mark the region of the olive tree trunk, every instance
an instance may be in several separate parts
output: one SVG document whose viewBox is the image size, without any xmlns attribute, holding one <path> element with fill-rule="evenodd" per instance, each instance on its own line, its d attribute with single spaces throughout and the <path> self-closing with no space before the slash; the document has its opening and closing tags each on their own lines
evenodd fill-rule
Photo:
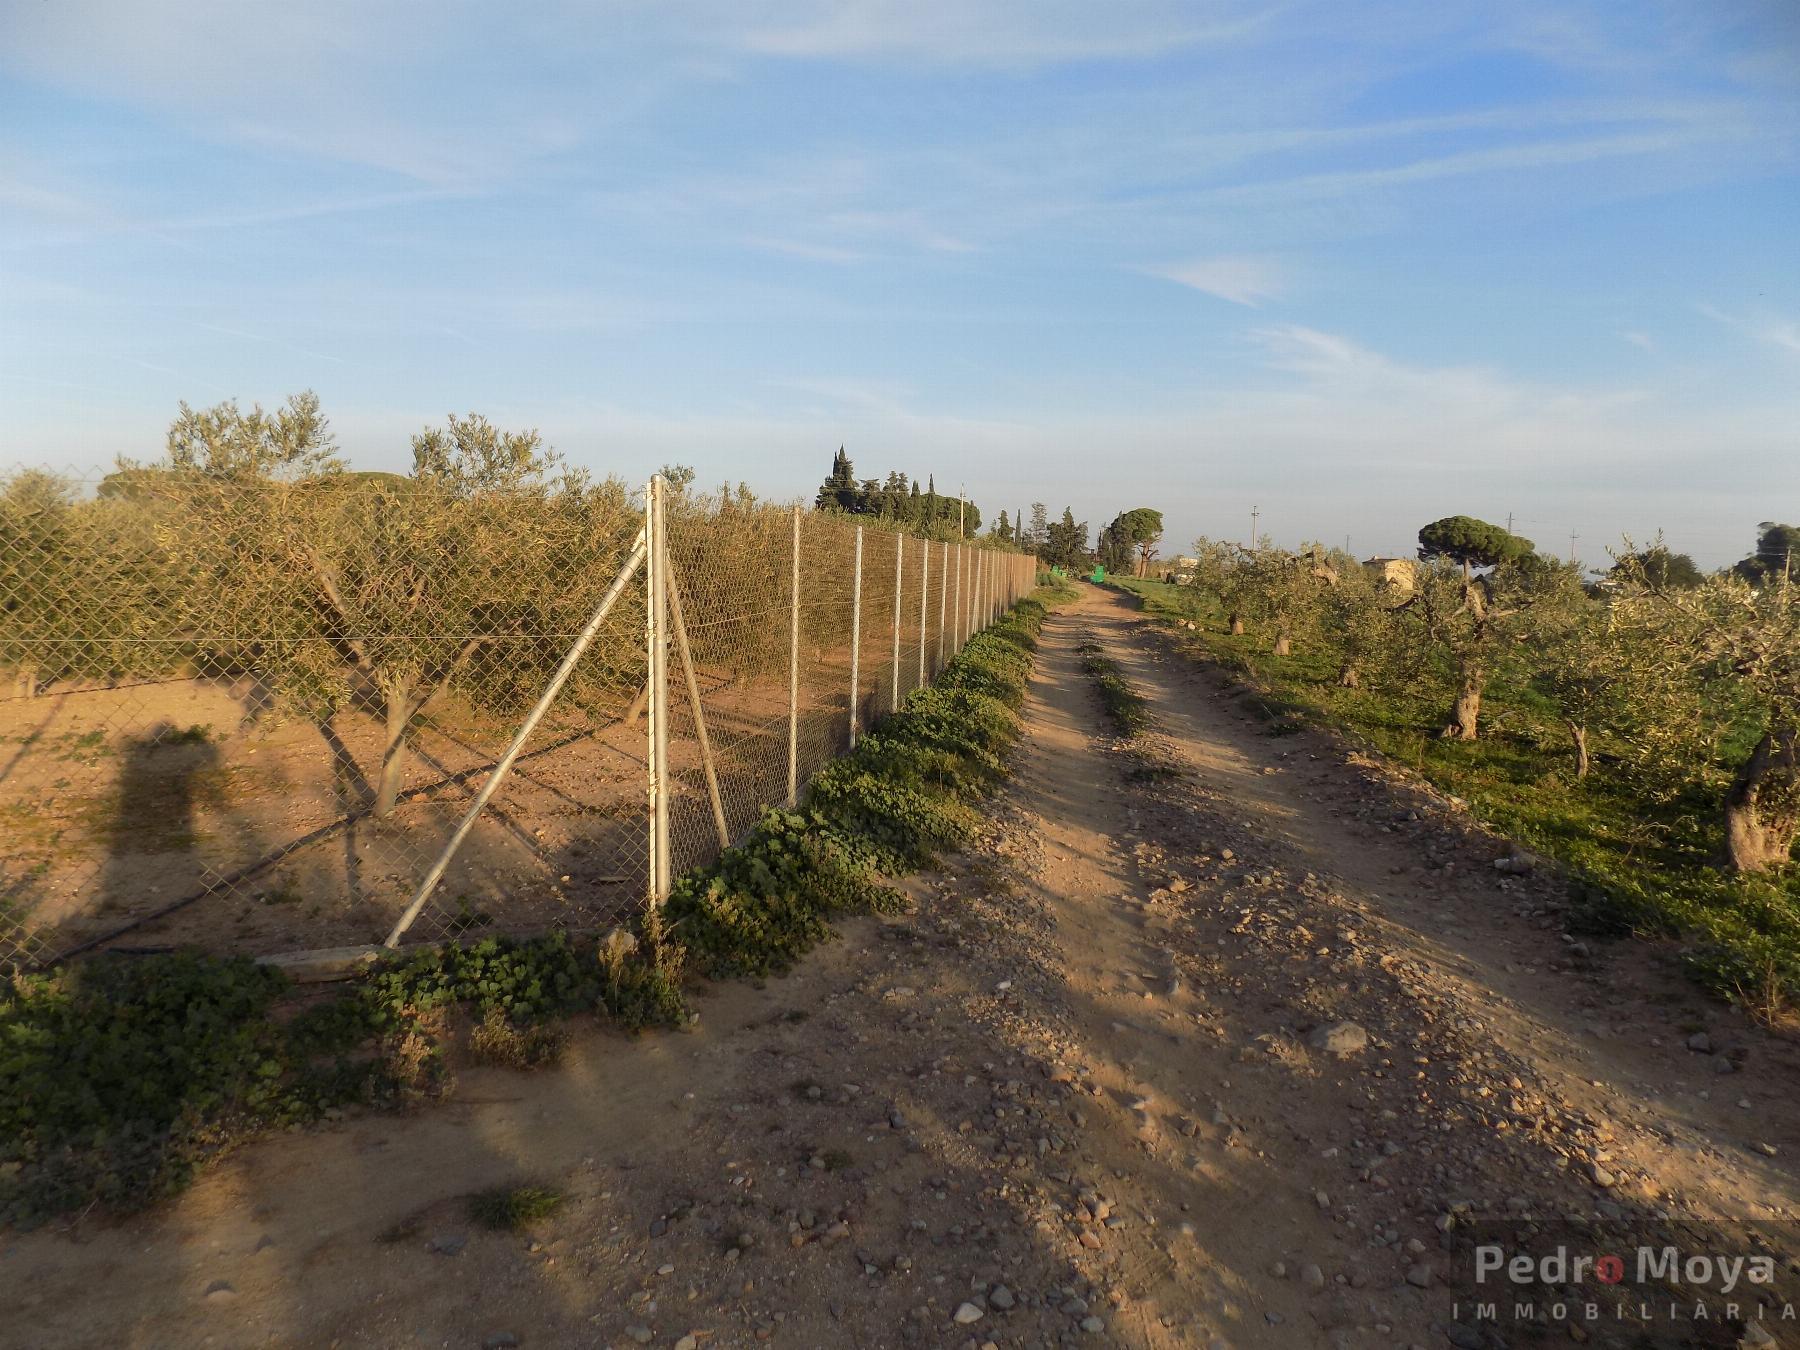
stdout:
<svg viewBox="0 0 1800 1350">
<path fill-rule="evenodd" d="M 385 704 L 385 742 L 373 811 L 374 817 L 381 818 L 391 814 L 404 787 L 407 769 L 408 736 L 412 720 L 419 706 L 412 679 L 396 679 L 383 685 Z"/>
<path fill-rule="evenodd" d="M 1466 661 L 1461 667 L 1458 691 L 1453 704 L 1449 721 L 1440 733 L 1440 738 L 1474 742 L 1478 737 L 1478 726 L 1484 686 L 1484 673 L 1478 665 Z"/>
<path fill-rule="evenodd" d="M 1767 871 L 1791 861 L 1795 841 L 1800 835 L 1800 728 L 1777 726 L 1765 734 L 1739 770 L 1724 803 L 1727 864 L 1736 872 L 1750 873 Z"/>
<path fill-rule="evenodd" d="M 1578 780 L 1584 779 L 1589 775 L 1591 764 L 1587 727 L 1574 720 L 1564 719 L 1570 735 L 1576 762 L 1576 775 Z"/>
</svg>

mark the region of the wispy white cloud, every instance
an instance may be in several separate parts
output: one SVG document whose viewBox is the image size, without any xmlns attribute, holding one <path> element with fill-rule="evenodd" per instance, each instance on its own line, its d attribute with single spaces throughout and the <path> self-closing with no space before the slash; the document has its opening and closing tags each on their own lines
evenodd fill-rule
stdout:
<svg viewBox="0 0 1800 1350">
<path fill-rule="evenodd" d="M 1763 312 L 1744 314 L 1734 314 L 1707 303 L 1695 306 L 1698 312 L 1717 323 L 1741 333 L 1784 354 L 1800 356 L 1800 324 L 1784 317 Z"/>
<path fill-rule="evenodd" d="M 64 220 L 83 220 L 95 217 L 100 212 L 93 203 L 78 195 L 0 175 L 0 208 Z"/>
<path fill-rule="evenodd" d="M 1084 0 L 1002 0 L 974 5 L 964 0 L 805 0 L 785 6 L 788 13 L 778 20 L 765 20 L 753 11 L 744 19 L 740 7 L 700 6 L 720 20 L 729 40 L 755 53 L 793 58 L 889 58 L 954 64 L 1026 67 L 1064 62 L 1143 58 L 1235 41 L 1256 30 L 1273 8 L 1267 4 L 1219 2 L 1202 7 L 1165 0 L 1119 0 L 1101 7 Z"/>
<path fill-rule="evenodd" d="M 934 226 L 922 209 L 887 210 L 856 210 L 835 212 L 827 219 L 829 225 L 853 234 L 876 239 L 884 239 L 935 252 L 964 253 L 976 251 L 976 245 Z"/>
<path fill-rule="evenodd" d="M 1216 188 L 1207 195 L 1218 201 L 1272 203 L 1298 199 L 1338 197 L 1364 191 L 1410 186 L 1449 178 L 1578 166 L 1598 161 L 1654 156 L 1691 148 L 1710 141 L 1751 138 L 1752 127 L 1708 124 L 1654 131 L 1524 143 L 1421 158 L 1399 164 L 1363 169 L 1302 174 Z"/>
<path fill-rule="evenodd" d="M 848 264 L 862 261 L 866 255 L 858 250 L 803 240 L 762 236 L 750 236 L 742 240 L 746 245 L 756 249 L 783 254 L 815 261 L 836 264 Z"/>
<path fill-rule="evenodd" d="M 1288 286 L 1286 268 L 1271 259 L 1244 255 L 1224 255 L 1141 269 L 1150 275 L 1169 280 L 1238 305 L 1255 308 L 1286 293 Z"/>
<path fill-rule="evenodd" d="M 1654 353 L 1657 349 L 1654 341 L 1648 334 L 1638 330 L 1626 330 L 1619 333 L 1619 337 L 1624 341 L 1648 353 Z"/>
</svg>

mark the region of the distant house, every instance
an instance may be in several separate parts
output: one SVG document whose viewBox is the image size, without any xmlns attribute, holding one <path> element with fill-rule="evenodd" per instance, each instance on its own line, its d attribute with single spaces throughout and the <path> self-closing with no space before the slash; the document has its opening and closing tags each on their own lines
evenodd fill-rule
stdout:
<svg viewBox="0 0 1800 1350">
<path fill-rule="evenodd" d="M 1371 557 L 1363 561 L 1364 568 L 1370 572 L 1379 587 L 1405 592 L 1413 591 L 1416 583 L 1417 564 L 1415 559 L 1406 557 Z"/>
</svg>

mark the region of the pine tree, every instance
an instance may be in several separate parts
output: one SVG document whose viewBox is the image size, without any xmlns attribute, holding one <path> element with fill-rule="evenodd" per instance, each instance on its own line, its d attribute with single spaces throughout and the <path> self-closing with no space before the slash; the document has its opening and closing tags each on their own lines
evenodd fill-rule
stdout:
<svg viewBox="0 0 1800 1350">
<path fill-rule="evenodd" d="M 841 445 L 834 458 L 831 473 L 822 485 L 815 500 L 815 509 L 854 512 L 860 509 L 857 486 L 853 466 L 844 449 Z"/>
</svg>

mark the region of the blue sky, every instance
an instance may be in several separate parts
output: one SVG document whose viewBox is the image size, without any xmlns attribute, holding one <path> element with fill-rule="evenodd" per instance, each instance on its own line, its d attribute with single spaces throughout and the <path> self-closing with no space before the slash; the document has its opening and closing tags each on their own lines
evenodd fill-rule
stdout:
<svg viewBox="0 0 1800 1350">
<path fill-rule="evenodd" d="M 538 428 L 573 460 L 636 479 L 668 460 L 781 497 L 811 492 L 842 442 L 864 475 L 896 468 L 968 490 L 989 512 L 1041 500 L 1099 524 L 1136 504 L 1164 509 L 1170 550 L 1199 533 L 1243 535 L 1253 504 L 1278 542 L 1345 538 L 1361 553 L 1403 551 L 1420 522 L 1455 511 L 1518 520 L 1539 543 L 1595 560 L 1623 532 L 1666 535 L 1710 564 L 1742 555 L 1760 519 L 1800 519 L 1800 8 L 1785 0 L 1483 4 L 908 0 L 545 4 L 0 0 L 0 460 L 101 472 L 117 454 L 154 455 L 178 402 L 263 401 L 313 387 L 359 466 L 404 468 L 410 432 L 455 410 Z"/>
</svg>

